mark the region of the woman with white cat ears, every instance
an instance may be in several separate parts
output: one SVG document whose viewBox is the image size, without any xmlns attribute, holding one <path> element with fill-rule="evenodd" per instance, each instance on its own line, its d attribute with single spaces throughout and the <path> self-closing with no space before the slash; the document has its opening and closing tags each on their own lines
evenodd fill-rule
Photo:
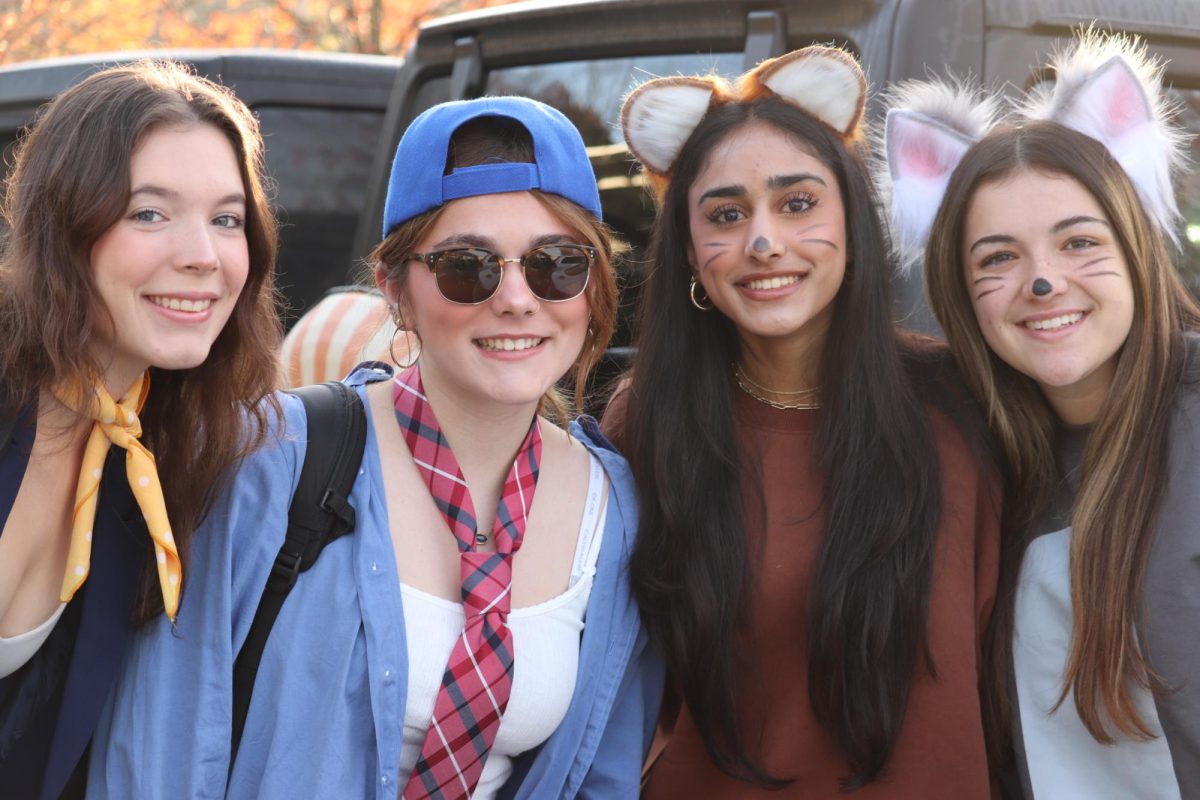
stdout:
<svg viewBox="0 0 1200 800">
<path fill-rule="evenodd" d="M 1015 733 L 1016 764 L 1029 797 L 1200 797 L 1200 493 L 1194 489 L 1200 472 L 1200 339 L 1195 335 L 1200 313 L 1174 271 L 1170 250 L 1178 217 L 1170 177 L 1181 162 L 1181 132 L 1171 124 L 1159 66 L 1129 39 L 1088 32 L 1056 59 L 1054 87 L 1033 93 L 1000 125 L 976 97 L 955 87 L 909 86 L 899 93 L 888 118 L 887 146 L 897 229 L 910 252 L 919 248 L 928 230 L 925 272 L 930 301 L 969 384 L 984 406 L 1007 459 L 1006 518 L 1021 535 L 1006 545 L 1002 588 L 990 648 L 992 706 Z"/>
<path fill-rule="evenodd" d="M 653 264 L 642 294 L 639 353 L 628 389 L 615 397 L 605 423 L 630 460 L 639 488 L 641 523 L 631 575 L 646 626 L 668 662 L 678 702 L 661 719 L 660 753 L 648 770 L 645 797 L 841 797 L 956 798 L 987 796 L 989 783 L 977 682 L 979 642 L 991 607 L 998 559 L 997 499 L 958 427 L 923 396 L 925 390 L 948 399 L 935 352 L 892 326 L 891 262 L 862 152 L 865 79 L 854 57 L 837 48 L 810 47 L 762 64 L 732 84 L 715 77 L 658 79 L 631 93 L 621 114 L 625 137 L 661 201 L 650 250 Z"/>
</svg>

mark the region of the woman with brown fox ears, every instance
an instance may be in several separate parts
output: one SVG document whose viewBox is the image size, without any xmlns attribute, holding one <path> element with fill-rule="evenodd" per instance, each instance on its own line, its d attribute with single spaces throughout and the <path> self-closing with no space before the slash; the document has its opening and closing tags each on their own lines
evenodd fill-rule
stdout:
<svg viewBox="0 0 1200 800">
<path fill-rule="evenodd" d="M 834 797 L 979 799 L 990 791 L 978 689 L 979 645 L 990 614 L 998 559 L 998 497 L 951 414 L 961 412 L 937 350 L 892 325 L 891 261 L 862 152 L 865 80 L 855 58 L 837 48 L 809 47 L 763 64 L 731 85 L 715 77 L 653 80 L 632 92 L 621 115 L 626 138 L 661 200 L 650 249 L 653 264 L 642 294 L 639 352 L 627 390 L 616 396 L 605 421 L 629 459 L 638 483 L 642 518 L 631 574 L 645 623 L 669 666 L 678 712 L 663 716 L 665 748 L 649 768 L 646 798 Z"/>
</svg>

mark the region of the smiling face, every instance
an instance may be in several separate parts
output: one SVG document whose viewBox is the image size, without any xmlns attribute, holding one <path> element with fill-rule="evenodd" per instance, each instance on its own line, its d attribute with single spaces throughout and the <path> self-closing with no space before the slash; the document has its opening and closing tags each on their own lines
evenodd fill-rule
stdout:
<svg viewBox="0 0 1200 800">
<path fill-rule="evenodd" d="M 780 130 L 762 121 L 753 121 L 733 131 L 712 150 L 688 192 L 690 238 L 688 260 L 714 306 L 734 323 L 744 346 L 764 350 L 786 347 L 813 354 L 819 353 L 833 314 L 833 301 L 843 282 L 847 256 L 845 214 L 838 184 L 832 170 Z"/>
<path fill-rule="evenodd" d="M 113 324 L 102 314 L 102 329 L 97 338 L 97 361 L 108 366 L 103 381 L 116 398 L 147 368 L 186 369 L 202 364 L 233 310 L 248 274 L 249 264 L 245 231 L 245 192 L 234 149 L 224 134 L 208 124 L 182 128 L 162 128 L 149 132 L 132 154 L 130 165 L 131 196 L 125 213 L 92 246 L 90 263 L 98 294 Z"/>
<path fill-rule="evenodd" d="M 413 249 L 420 254 L 457 247 L 475 247 L 489 250 L 507 259 L 499 285 L 490 299 L 476 305 L 461 305 L 449 302 L 440 293 L 430 268 L 418 261 L 409 262 L 402 287 L 399 280 L 377 273 L 377 279 L 392 305 L 399 305 L 406 327 L 417 331 L 422 339 L 420 359 L 423 382 L 453 396 L 460 405 L 480 407 L 492 404 L 533 405 L 567 373 L 582 349 L 590 318 L 586 292 L 564 302 L 541 300 L 531 292 L 517 260 L 534 246 L 586 242 L 528 191 L 466 197 L 446 203 L 433 226 Z"/>
<path fill-rule="evenodd" d="M 1119 354 L 1132 326 L 1135 302 L 1128 266 L 1112 226 L 1096 199 L 1077 181 L 1064 175 L 1024 170 L 980 185 L 971 197 L 965 220 L 963 250 L 966 282 L 980 329 L 988 345 L 1004 362 L 1036 381 L 1059 416 L 1067 422 L 1082 423 L 1095 419 L 1107 395 Z"/>
</svg>

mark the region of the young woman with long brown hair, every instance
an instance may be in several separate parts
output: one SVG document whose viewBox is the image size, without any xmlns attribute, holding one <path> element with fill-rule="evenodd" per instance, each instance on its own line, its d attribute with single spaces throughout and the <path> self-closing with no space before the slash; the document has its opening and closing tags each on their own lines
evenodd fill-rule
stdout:
<svg viewBox="0 0 1200 800">
<path fill-rule="evenodd" d="M 1200 393 L 1199 309 L 1182 284 L 1168 250 L 1176 214 L 1170 176 L 1179 159 L 1179 132 L 1171 127 L 1159 68 L 1126 39 L 1087 33 L 1054 61 L 1055 84 L 1028 97 L 1012 117 L 992 127 L 988 113 L 964 123 L 978 107 L 969 96 L 929 105 L 929 87 L 908 87 L 890 112 L 888 134 L 894 202 L 915 222 L 923 198 L 934 198 L 925 267 L 930 300 L 967 381 L 986 409 L 1007 461 L 1006 514 L 1015 536 L 1006 544 L 1001 599 L 989 643 L 990 697 L 999 740 L 1016 735 L 1016 764 L 1029 797 L 1200 797 L 1200 591 L 1199 494 L 1191 487 L 1200 473 Z M 918 225 L 906 227 L 909 243 L 919 242 Z"/>
<path fill-rule="evenodd" d="M 929 400 L 951 401 L 930 347 L 894 327 L 890 288 L 893 267 L 862 153 L 866 81 L 853 57 L 842 50 L 813 46 L 763 64 L 731 85 L 717 78 L 664 78 L 635 89 L 622 112 L 626 139 L 660 193 L 648 279 L 643 289 L 637 357 L 628 389 L 617 396 L 606 421 L 628 456 L 638 483 L 643 518 L 631 574 L 646 626 L 666 659 L 680 709 L 663 717 L 673 732 L 648 774 L 647 798 L 837 797 L 853 788 L 860 797 L 978 798 L 990 791 L 977 682 L 977 650 L 991 604 L 997 559 L 998 501 L 958 427 Z"/>
<path fill-rule="evenodd" d="M 171 62 L 144 62 L 94 74 L 47 105 L 17 145 L 3 210 L 9 227 L 0 277 L 0 381 L 5 425 L 0 466 L 0 749 L 0 792 L 10 797 L 55 797 L 80 791 L 87 746 L 123 656 L 131 626 L 164 614 L 175 619 L 187 570 L 189 543 L 224 472 L 264 437 L 266 416 L 260 402 L 276 385 L 278 336 L 272 278 L 277 228 L 263 191 L 260 139 L 255 118 L 231 93 Z"/>
</svg>

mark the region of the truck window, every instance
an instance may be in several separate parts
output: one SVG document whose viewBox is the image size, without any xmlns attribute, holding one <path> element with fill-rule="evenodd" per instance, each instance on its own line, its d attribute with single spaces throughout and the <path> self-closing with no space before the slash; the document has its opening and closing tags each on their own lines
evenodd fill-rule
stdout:
<svg viewBox="0 0 1200 800">
<path fill-rule="evenodd" d="M 743 55 L 739 53 L 655 55 L 553 63 L 494 69 L 488 73 L 485 94 L 521 94 L 540 100 L 561 110 L 581 131 L 596 173 L 606 220 L 638 252 L 645 244 L 653 212 L 648 201 L 640 175 L 636 175 L 620 133 L 619 110 L 624 95 L 644 79 L 668 75 L 717 73 L 732 76 L 741 72 Z"/>
<path fill-rule="evenodd" d="M 587 145 L 614 144 L 621 142 L 618 114 L 623 96 L 639 83 L 650 78 L 679 74 L 687 75 L 713 73 L 735 75 L 742 71 L 742 53 L 712 53 L 708 54 L 658 55 L 640 57 L 626 57 L 532 65 L 509 68 L 494 69 L 488 74 L 486 94 L 524 94 L 555 106 L 568 115 L 580 130 Z"/>
<path fill-rule="evenodd" d="M 350 261 L 356 224 L 364 204 L 364 188 L 371 180 L 370 170 L 382 124 L 381 111 L 330 110 L 279 106 L 256 106 L 266 146 L 266 167 L 274 183 L 273 203 L 277 207 L 281 222 L 277 282 L 291 303 L 284 320 L 289 324 L 329 289 L 349 282 L 357 268 Z"/>
</svg>

